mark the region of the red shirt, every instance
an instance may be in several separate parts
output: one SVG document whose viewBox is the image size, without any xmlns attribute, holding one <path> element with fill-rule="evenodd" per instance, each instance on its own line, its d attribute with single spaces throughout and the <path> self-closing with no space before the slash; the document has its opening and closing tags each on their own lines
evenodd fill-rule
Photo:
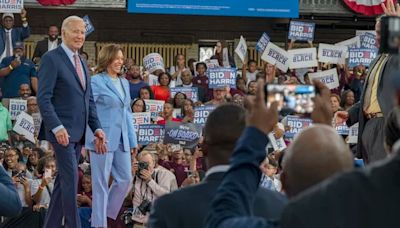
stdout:
<svg viewBox="0 0 400 228">
<path fill-rule="evenodd" d="M 168 87 L 167 89 L 161 86 L 151 86 L 152 92 L 153 90 L 155 100 L 163 100 L 167 103 L 170 98 L 170 91 Z"/>
<path fill-rule="evenodd" d="M 157 121 L 157 124 L 161 125 L 165 125 L 166 124 L 166 120 L 164 119 L 162 120 Z M 181 122 L 181 119 L 176 118 L 172 118 L 172 122 Z"/>
</svg>

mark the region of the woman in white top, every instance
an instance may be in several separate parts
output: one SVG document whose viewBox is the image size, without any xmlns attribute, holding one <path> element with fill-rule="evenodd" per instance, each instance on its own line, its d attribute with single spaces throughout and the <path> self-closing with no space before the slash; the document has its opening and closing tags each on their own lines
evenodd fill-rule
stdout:
<svg viewBox="0 0 400 228">
<path fill-rule="evenodd" d="M 54 187 L 54 182 L 56 174 L 56 163 L 54 157 L 47 156 L 40 159 L 37 166 L 37 171 L 38 179 L 33 179 L 31 186 L 31 190 L 32 198 L 35 204 L 34 209 L 39 209 L 42 207 L 47 208 L 50 202 L 51 197 Z"/>
<path fill-rule="evenodd" d="M 170 84 L 170 87 L 173 88 L 179 85 L 182 85 L 181 74 L 181 73 L 187 69 L 188 69 L 185 64 L 185 56 L 182 54 L 177 54 L 174 60 L 175 65 L 170 67 L 170 71 L 169 72 L 171 75 L 172 76 L 172 80 Z"/>
</svg>

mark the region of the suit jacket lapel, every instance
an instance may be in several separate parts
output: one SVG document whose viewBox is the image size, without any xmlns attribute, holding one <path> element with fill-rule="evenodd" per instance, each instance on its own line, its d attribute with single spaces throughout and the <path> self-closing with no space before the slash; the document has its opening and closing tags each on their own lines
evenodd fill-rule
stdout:
<svg viewBox="0 0 400 228">
<path fill-rule="evenodd" d="M 123 101 L 123 100 L 120 94 L 116 88 L 111 80 L 111 78 L 105 74 L 102 74 L 103 79 L 106 81 L 106 86 L 119 98 L 122 103 Z"/>
<path fill-rule="evenodd" d="M 75 78 L 78 83 L 79 87 L 83 90 L 80 80 L 75 68 L 71 62 L 71 61 L 68 57 L 64 50 L 63 50 L 61 46 L 57 48 L 58 49 L 63 59 L 63 61 L 73 74 Z M 86 86 L 87 88 L 87 83 L 88 81 L 86 80 Z"/>
</svg>

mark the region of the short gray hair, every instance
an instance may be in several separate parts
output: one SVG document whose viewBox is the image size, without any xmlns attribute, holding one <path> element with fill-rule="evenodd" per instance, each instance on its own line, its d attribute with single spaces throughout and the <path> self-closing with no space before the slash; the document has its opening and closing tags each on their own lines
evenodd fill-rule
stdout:
<svg viewBox="0 0 400 228">
<path fill-rule="evenodd" d="M 74 21 L 80 21 L 84 23 L 84 20 L 80 17 L 75 15 L 71 15 L 73 16 L 70 16 L 64 19 L 63 23 L 62 24 L 61 30 L 66 30 L 64 29 L 68 28 L 69 24 Z"/>
</svg>

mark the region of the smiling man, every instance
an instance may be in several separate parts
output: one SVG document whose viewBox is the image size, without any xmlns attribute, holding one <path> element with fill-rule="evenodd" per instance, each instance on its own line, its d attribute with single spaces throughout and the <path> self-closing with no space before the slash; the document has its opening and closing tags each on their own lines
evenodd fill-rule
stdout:
<svg viewBox="0 0 400 228">
<path fill-rule="evenodd" d="M 61 227 L 64 218 L 64 227 L 81 227 L 77 206 L 78 163 L 82 146 L 84 144 L 86 127 L 88 125 L 95 134 L 96 151 L 106 152 L 105 141 L 105 136 L 97 116 L 96 107 L 94 102 L 90 84 L 89 70 L 80 57 L 78 50 L 83 46 L 85 39 L 85 24 L 81 17 L 74 16 L 70 16 L 63 21 L 62 28 L 62 44 L 57 48 L 43 55 L 38 76 L 39 80 L 38 86 L 39 86 L 37 99 L 40 111 L 43 118 L 43 124 L 39 135 L 39 139 L 44 139 L 50 142 L 54 147 L 58 170 L 54 188 L 48 212 L 46 216 L 44 228 Z M 65 102 L 67 98 L 69 102 Z"/>
</svg>

